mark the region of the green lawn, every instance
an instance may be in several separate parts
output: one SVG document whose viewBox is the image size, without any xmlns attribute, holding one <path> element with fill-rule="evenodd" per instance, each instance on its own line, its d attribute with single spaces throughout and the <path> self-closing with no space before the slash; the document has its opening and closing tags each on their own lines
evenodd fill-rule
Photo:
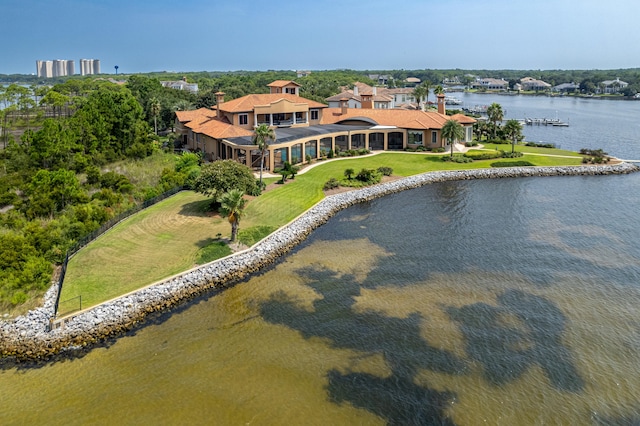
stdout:
<svg viewBox="0 0 640 426">
<path fill-rule="evenodd" d="M 119 296 L 195 266 L 198 258 L 210 259 L 212 247 L 205 248 L 214 242 L 218 233 L 227 238 L 230 234 L 230 226 L 226 220 L 208 213 L 208 198 L 190 191 L 184 191 L 127 219 L 81 250 L 70 260 L 61 298 L 60 316 L 79 308 L 77 296 L 82 296 L 82 307 L 85 308 Z M 324 198 L 322 187 L 329 178 L 341 179 L 345 169 L 352 168 L 357 172 L 363 168 L 392 167 L 394 176 L 408 176 L 431 171 L 488 168 L 492 162 L 513 160 L 486 160 L 463 164 L 441 161 L 442 155 L 398 152 L 385 152 L 374 156 L 358 157 L 322 162 L 315 167 L 254 199 L 248 205 L 239 229 L 252 235 L 252 242 L 270 230 L 283 226 Z M 581 164 L 581 157 L 574 153 L 568 153 L 572 158 L 561 157 L 566 151 L 546 150 L 558 156 L 525 155 L 518 159 L 542 166 Z M 540 148 L 519 147 L 538 155 Z"/>
</svg>

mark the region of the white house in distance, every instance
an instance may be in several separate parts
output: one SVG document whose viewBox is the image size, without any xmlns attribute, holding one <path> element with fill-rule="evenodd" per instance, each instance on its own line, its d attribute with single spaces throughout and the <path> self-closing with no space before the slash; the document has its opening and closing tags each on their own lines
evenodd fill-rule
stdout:
<svg viewBox="0 0 640 426">
<path fill-rule="evenodd" d="M 199 93 L 198 92 L 198 83 L 188 83 L 185 76 L 182 80 L 174 81 L 160 81 L 162 86 L 171 88 L 177 90 L 185 90 L 195 94 Z"/>
<path fill-rule="evenodd" d="M 531 77 L 525 77 L 520 80 L 520 84 L 522 85 L 522 90 L 527 91 L 543 91 L 550 90 L 551 84 L 548 83 L 541 80 L 535 79 Z"/>
<path fill-rule="evenodd" d="M 509 82 L 503 79 L 487 78 L 476 78 L 476 80 L 469 85 L 473 89 L 480 89 L 496 91 L 507 91 L 509 87 Z"/>
<path fill-rule="evenodd" d="M 614 80 L 610 80 L 602 81 L 598 86 L 597 93 L 612 94 L 618 93 L 629 85 L 627 82 L 621 81 L 618 77 Z"/>
</svg>

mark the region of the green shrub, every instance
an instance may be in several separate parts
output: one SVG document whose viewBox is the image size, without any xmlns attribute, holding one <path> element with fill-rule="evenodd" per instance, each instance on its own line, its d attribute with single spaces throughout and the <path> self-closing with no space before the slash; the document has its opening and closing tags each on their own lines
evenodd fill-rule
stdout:
<svg viewBox="0 0 640 426">
<path fill-rule="evenodd" d="M 523 153 L 521 152 L 503 152 L 502 158 L 518 158 L 523 156 Z"/>
<path fill-rule="evenodd" d="M 462 155 L 456 155 L 452 157 L 450 156 L 445 156 L 441 157 L 442 161 L 448 162 L 463 163 L 468 163 L 473 162 L 473 159 Z"/>
<path fill-rule="evenodd" d="M 336 188 L 340 186 L 340 185 L 339 181 L 335 178 L 331 178 L 324 184 L 323 189 L 324 190 L 328 190 Z"/>
<path fill-rule="evenodd" d="M 520 167 L 533 166 L 535 165 L 527 161 L 507 161 L 505 162 L 495 162 L 490 164 L 491 167 Z"/>
<path fill-rule="evenodd" d="M 525 146 L 535 147 L 548 148 L 556 148 L 556 145 L 552 143 L 542 143 L 527 142 L 526 141 Z"/>
<path fill-rule="evenodd" d="M 381 179 L 381 174 L 377 172 L 377 171 L 373 169 L 364 168 L 356 175 L 356 179 L 361 182 L 369 184 L 379 183 Z"/>
<path fill-rule="evenodd" d="M 473 160 L 486 160 L 491 159 L 500 158 L 504 156 L 504 151 L 484 151 L 480 152 L 476 151 L 477 152 L 468 152 L 464 154 L 464 156 Z"/>
<path fill-rule="evenodd" d="M 440 153 L 445 152 L 445 148 L 443 147 L 437 147 L 432 150 L 432 152 L 436 153 Z"/>
<path fill-rule="evenodd" d="M 377 172 L 385 176 L 391 176 L 393 172 L 393 169 L 390 167 L 382 166 L 377 169 Z"/>
</svg>

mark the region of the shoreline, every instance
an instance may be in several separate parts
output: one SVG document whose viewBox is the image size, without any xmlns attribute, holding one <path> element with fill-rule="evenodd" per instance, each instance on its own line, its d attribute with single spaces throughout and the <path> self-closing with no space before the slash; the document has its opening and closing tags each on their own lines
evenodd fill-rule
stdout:
<svg viewBox="0 0 640 426">
<path fill-rule="evenodd" d="M 399 179 L 360 189 L 327 196 L 301 215 L 248 249 L 184 272 L 133 292 L 58 320 L 54 319 L 54 306 L 57 290 L 55 284 L 46 292 L 43 305 L 13 320 L 0 322 L 0 367 L 28 362 L 47 362 L 58 358 L 77 357 L 87 350 L 120 336 L 140 326 L 153 314 L 167 311 L 214 289 L 222 289 L 247 278 L 252 274 L 273 263 L 307 238 L 312 231 L 325 223 L 338 212 L 353 205 L 391 194 L 438 182 L 466 180 L 527 177 L 628 174 L 640 171 L 640 167 L 630 163 L 623 162 L 615 165 L 596 165 L 541 167 L 521 167 L 429 172 Z"/>
</svg>

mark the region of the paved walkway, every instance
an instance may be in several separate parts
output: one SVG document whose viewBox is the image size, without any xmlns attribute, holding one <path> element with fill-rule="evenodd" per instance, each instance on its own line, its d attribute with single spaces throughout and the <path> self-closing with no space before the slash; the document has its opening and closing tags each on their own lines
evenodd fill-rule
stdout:
<svg viewBox="0 0 640 426">
<path fill-rule="evenodd" d="M 373 151 L 369 154 L 356 156 L 340 157 L 320 161 L 316 161 L 311 164 L 303 164 L 297 175 L 303 174 L 317 166 L 319 166 L 328 162 L 368 157 L 384 153 L 401 154 L 433 155 L 443 155 L 443 152 L 436 153 L 427 151 L 418 151 L 414 152 L 408 151 L 387 151 L 382 150 L 378 151 Z M 464 153 L 471 149 L 481 149 L 485 146 L 481 145 L 471 147 L 467 147 L 462 144 L 456 144 L 454 147 L 454 153 Z M 263 171 L 263 178 L 268 177 L 281 177 L 281 175 Z M 259 170 L 253 174 L 257 177 L 259 177 Z M 445 153 L 450 151 L 446 151 Z"/>
</svg>

